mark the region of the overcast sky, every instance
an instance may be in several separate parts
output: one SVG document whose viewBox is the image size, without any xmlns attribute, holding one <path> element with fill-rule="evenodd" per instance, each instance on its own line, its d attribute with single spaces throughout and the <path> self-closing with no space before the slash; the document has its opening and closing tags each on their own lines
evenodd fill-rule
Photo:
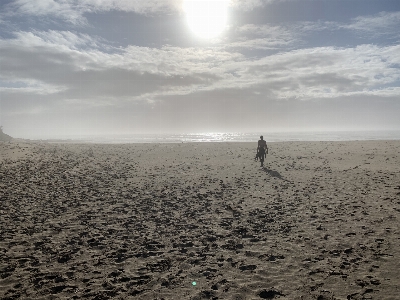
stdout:
<svg viewBox="0 0 400 300">
<path fill-rule="evenodd" d="M 0 0 L 0 122 L 5 132 L 15 137 L 61 137 L 91 134 L 222 132 L 330 130 L 400 129 L 400 0 L 228 0 L 226 23 L 213 37 L 205 37 L 189 25 L 197 20 L 201 28 L 214 32 L 215 14 L 221 14 L 218 1 L 207 1 L 208 9 L 194 9 L 191 16 L 181 0 Z M 224 20 L 223 12 L 217 19 Z"/>
</svg>

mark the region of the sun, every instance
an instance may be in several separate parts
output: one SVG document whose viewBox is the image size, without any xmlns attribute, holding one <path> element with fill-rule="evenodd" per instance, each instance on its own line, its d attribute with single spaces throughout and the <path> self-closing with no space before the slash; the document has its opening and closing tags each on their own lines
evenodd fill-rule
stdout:
<svg viewBox="0 0 400 300">
<path fill-rule="evenodd" d="M 223 32 L 227 25 L 228 12 L 228 8 L 229 0 L 184 0 L 183 5 L 183 9 L 186 14 L 187 21 L 190 28 L 198 37 L 208 39 L 215 38 Z"/>
</svg>

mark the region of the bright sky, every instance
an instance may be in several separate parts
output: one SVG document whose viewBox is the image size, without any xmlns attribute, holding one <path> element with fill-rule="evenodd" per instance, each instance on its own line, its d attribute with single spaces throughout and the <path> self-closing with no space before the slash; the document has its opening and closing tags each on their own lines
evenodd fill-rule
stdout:
<svg viewBox="0 0 400 300">
<path fill-rule="evenodd" d="M 72 135 L 104 133 L 109 134 L 143 133 L 226 132 L 309 130 L 400 129 L 400 0 L 148 0 L 144 1 L 114 0 L 2 0 L 0 6 L 0 122 L 5 132 L 15 137 L 28 138 L 40 135 L 51 138 Z"/>
</svg>

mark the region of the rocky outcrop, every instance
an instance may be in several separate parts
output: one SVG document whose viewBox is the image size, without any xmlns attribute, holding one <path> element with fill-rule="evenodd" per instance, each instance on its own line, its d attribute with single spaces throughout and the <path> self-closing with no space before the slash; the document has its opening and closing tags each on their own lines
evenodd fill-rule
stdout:
<svg viewBox="0 0 400 300">
<path fill-rule="evenodd" d="M 10 136 L 4 133 L 2 129 L 2 126 L 0 126 L 0 141 L 11 141 L 13 138 Z"/>
</svg>

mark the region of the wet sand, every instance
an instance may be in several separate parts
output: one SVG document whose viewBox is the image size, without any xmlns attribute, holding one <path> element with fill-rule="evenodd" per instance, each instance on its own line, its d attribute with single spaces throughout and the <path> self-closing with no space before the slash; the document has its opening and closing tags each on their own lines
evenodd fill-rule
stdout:
<svg viewBox="0 0 400 300">
<path fill-rule="evenodd" d="M 64 144 L 13 142 L 0 144 L 0 299 L 319 299 L 399 299 L 400 291 L 400 141 L 326 142 L 293 142 L 269 144 L 270 152 L 263 168 L 254 160 L 256 143 L 131 144 L 126 145 Z"/>
</svg>

